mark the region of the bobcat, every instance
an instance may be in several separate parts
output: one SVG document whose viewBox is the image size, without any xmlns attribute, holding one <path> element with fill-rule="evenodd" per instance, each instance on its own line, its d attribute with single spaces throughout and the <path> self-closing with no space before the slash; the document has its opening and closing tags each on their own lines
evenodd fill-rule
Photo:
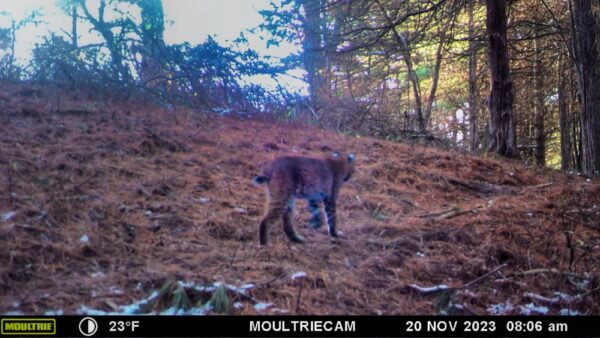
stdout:
<svg viewBox="0 0 600 338">
<path fill-rule="evenodd" d="M 355 164 L 355 155 L 335 152 L 326 158 L 316 158 L 292 156 L 285 156 L 274 159 L 262 175 L 254 177 L 254 184 L 266 184 L 267 190 L 267 196 L 266 211 L 259 228 L 259 237 L 261 246 L 267 244 L 269 227 L 276 221 L 278 217 L 282 217 L 284 231 L 292 242 L 300 243 L 305 240 L 295 232 L 292 222 L 294 203 L 295 198 L 307 199 L 311 214 L 310 226 L 314 229 L 322 227 L 320 207 L 320 201 L 325 205 L 329 234 L 337 238 L 335 208 L 337 196 L 342 183 L 348 180 L 354 172 Z"/>
</svg>

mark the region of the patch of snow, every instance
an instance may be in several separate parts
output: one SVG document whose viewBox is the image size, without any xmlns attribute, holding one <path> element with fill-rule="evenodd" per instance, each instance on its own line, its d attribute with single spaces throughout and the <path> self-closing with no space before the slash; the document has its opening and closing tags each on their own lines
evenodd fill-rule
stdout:
<svg viewBox="0 0 600 338">
<path fill-rule="evenodd" d="M 524 306 L 519 306 L 520 310 L 520 314 L 523 315 L 541 314 L 543 315 L 548 313 L 548 307 L 544 306 L 538 306 L 533 303 L 529 303 Z"/>
<path fill-rule="evenodd" d="M 530 217 L 533 217 L 533 213 L 531 212 L 527 212 L 526 215 Z"/>
<path fill-rule="evenodd" d="M 194 288 L 196 285 L 196 283 L 190 282 L 186 282 L 178 281 L 178 285 L 184 288 Z"/>
<path fill-rule="evenodd" d="M 452 310 L 451 312 L 458 310 L 463 310 L 466 308 L 461 304 L 457 304 L 450 302 L 448 305 L 447 309 L 444 309 L 440 310 L 440 314 L 443 315 L 448 315 L 450 310 Z"/>
<path fill-rule="evenodd" d="M 301 271 L 298 271 L 296 272 L 291 275 L 291 279 L 294 280 L 298 278 L 302 278 L 306 276 L 307 274 L 305 272 Z"/>
<path fill-rule="evenodd" d="M 115 313 L 109 313 L 105 311 L 94 309 L 88 307 L 84 305 L 83 305 L 77 310 L 77 314 L 84 315 L 88 315 L 97 316 L 102 315 L 117 314 Z"/>
<path fill-rule="evenodd" d="M 149 301 L 154 299 L 158 297 L 159 294 L 158 291 L 153 291 L 149 297 L 146 299 Z"/>
<path fill-rule="evenodd" d="M 10 221 L 16 214 L 16 212 L 12 211 L 5 213 L 2 216 L 3 221 L 6 222 Z"/>
<path fill-rule="evenodd" d="M 566 302 L 572 302 L 580 298 L 580 295 L 574 296 L 560 292 L 555 292 L 554 295 L 558 298 Z"/>
<path fill-rule="evenodd" d="M 443 284 L 435 286 L 429 287 L 421 287 L 415 284 L 411 284 L 410 287 L 411 287 L 422 293 L 429 293 L 436 292 L 441 290 L 445 290 L 449 288 L 448 286 Z"/>
<path fill-rule="evenodd" d="M 258 311 L 263 311 L 272 306 L 274 304 L 270 303 L 259 302 L 254 305 L 255 310 Z"/>
<path fill-rule="evenodd" d="M 181 315 L 185 314 L 185 310 L 181 308 L 179 308 L 171 307 L 159 313 L 162 315 Z"/>
<path fill-rule="evenodd" d="M 207 303 L 201 307 L 194 307 L 189 310 L 184 314 L 186 315 L 205 315 L 210 311 L 212 307 L 210 303 L 211 302 Z"/>
<path fill-rule="evenodd" d="M 425 254 L 421 252 L 417 252 L 416 255 L 418 257 L 425 257 Z"/>
<path fill-rule="evenodd" d="M 255 285 L 251 283 L 248 283 L 243 285 L 238 289 L 244 290 L 247 290 L 255 287 Z"/>
<path fill-rule="evenodd" d="M 121 306 L 122 311 L 121 314 L 126 315 L 130 315 L 139 314 L 141 306 L 144 305 L 148 304 L 148 302 L 156 298 L 160 294 L 156 291 L 153 291 L 147 298 L 133 303 L 129 305 L 125 305 Z"/>
<path fill-rule="evenodd" d="M 141 302 L 137 302 L 129 305 L 125 305 L 121 306 L 122 311 L 121 314 L 124 315 L 133 315 L 139 313 L 140 307 L 141 304 L 145 304 L 147 302 L 143 301 Z"/>
<path fill-rule="evenodd" d="M 90 277 L 95 278 L 101 277 L 105 277 L 106 276 L 103 272 L 100 271 L 90 274 Z"/>
<path fill-rule="evenodd" d="M 153 214 L 151 210 L 147 210 L 146 212 L 145 210 L 145 215 L 147 216 L 151 216 Z"/>
<path fill-rule="evenodd" d="M 284 309 L 274 308 L 270 310 L 272 311 L 270 312 L 275 313 L 279 313 L 284 314 L 289 313 L 289 311 Z"/>
<path fill-rule="evenodd" d="M 236 207 L 234 210 L 235 212 L 242 213 L 246 213 L 246 210 L 245 209 L 240 207 Z"/>
<path fill-rule="evenodd" d="M 4 315 L 9 316 L 23 316 L 24 314 L 23 312 L 19 311 L 7 311 L 9 312 L 5 312 Z"/>
<path fill-rule="evenodd" d="M 487 312 L 492 315 L 505 315 L 509 313 L 514 310 L 514 305 L 508 301 L 506 302 L 492 305 L 487 308 Z"/>
<path fill-rule="evenodd" d="M 560 292 L 554 292 L 554 297 L 551 298 L 542 296 L 541 295 L 530 292 L 526 292 L 525 291 L 524 296 L 543 302 L 551 304 L 555 304 L 560 302 L 563 301 L 568 303 L 571 302 L 576 301 L 581 296 L 573 296 Z"/>
<path fill-rule="evenodd" d="M 561 300 L 558 297 L 550 298 L 542 296 L 541 295 L 530 292 L 526 292 L 525 291 L 524 296 L 538 301 L 554 304 L 552 303 L 557 303 Z"/>
<path fill-rule="evenodd" d="M 581 288 L 584 289 L 588 289 L 588 288 L 590 285 L 590 281 L 588 280 L 582 280 L 582 281 L 575 284 L 576 286 Z"/>
<path fill-rule="evenodd" d="M 125 293 L 122 290 L 115 286 L 111 286 L 109 289 L 110 292 L 115 295 L 122 295 Z"/>
<path fill-rule="evenodd" d="M 199 284 L 191 282 L 185 282 L 179 281 L 178 283 L 181 287 L 186 288 L 191 288 L 197 291 L 202 292 L 212 292 L 222 284 L 219 282 L 214 283 L 212 287 L 210 286 L 199 285 Z"/>
<path fill-rule="evenodd" d="M 89 238 L 88 235 L 82 235 L 84 236 L 80 237 L 79 241 L 83 243 L 85 243 L 89 242 Z"/>
<path fill-rule="evenodd" d="M 478 298 L 478 295 L 471 291 L 467 289 L 465 289 L 458 291 L 458 294 L 462 294 L 469 297 L 474 298 Z"/>
<path fill-rule="evenodd" d="M 153 291 L 148 297 L 128 305 L 121 305 L 119 311 L 110 312 L 94 309 L 82 305 L 77 313 L 83 315 L 136 315 L 143 314 L 142 309 L 151 301 L 159 296 L 159 291 Z M 240 293 L 244 293 L 256 285 L 249 283 L 245 284 L 240 287 L 219 282 L 213 283 L 213 286 L 206 286 L 190 282 L 177 281 L 181 287 L 194 289 L 203 292 L 213 292 L 219 287 L 223 286 L 229 290 L 233 290 Z M 199 307 L 194 307 L 188 310 L 181 308 L 170 307 L 160 312 L 155 312 L 152 314 L 163 315 L 206 315 L 211 311 L 212 306 L 209 302 Z M 270 303 L 257 303 L 254 308 L 258 311 L 263 311 L 274 305 Z M 114 286 L 108 289 L 113 293 L 122 293 L 123 291 Z M 237 309 L 244 307 L 244 303 L 236 302 L 233 307 Z M 138 283 L 138 287 L 141 287 L 141 283 Z"/>
<path fill-rule="evenodd" d="M 203 204 L 205 204 L 209 202 L 210 200 L 210 198 L 206 198 L 202 197 L 198 199 L 199 202 Z"/>
<path fill-rule="evenodd" d="M 567 316 L 573 316 L 580 315 L 580 314 L 577 310 L 565 309 L 561 309 L 559 312 L 560 315 Z"/>
<path fill-rule="evenodd" d="M 20 303 L 18 302 L 13 302 L 12 305 L 13 308 L 17 308 L 20 307 Z"/>
<path fill-rule="evenodd" d="M 586 179 L 586 182 L 591 182 L 591 179 L 587 178 L 589 179 Z"/>
<path fill-rule="evenodd" d="M 49 316 L 61 316 L 65 313 L 64 312 L 63 310 L 47 310 L 49 311 L 45 311 L 44 315 Z"/>
</svg>

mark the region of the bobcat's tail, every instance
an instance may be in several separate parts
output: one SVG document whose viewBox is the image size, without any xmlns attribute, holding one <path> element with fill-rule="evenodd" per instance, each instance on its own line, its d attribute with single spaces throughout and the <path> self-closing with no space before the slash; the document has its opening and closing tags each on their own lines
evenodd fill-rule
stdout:
<svg viewBox="0 0 600 338">
<path fill-rule="evenodd" d="M 267 183 L 270 179 L 269 177 L 262 175 L 260 175 L 253 178 L 253 183 L 256 185 L 261 185 Z"/>
</svg>

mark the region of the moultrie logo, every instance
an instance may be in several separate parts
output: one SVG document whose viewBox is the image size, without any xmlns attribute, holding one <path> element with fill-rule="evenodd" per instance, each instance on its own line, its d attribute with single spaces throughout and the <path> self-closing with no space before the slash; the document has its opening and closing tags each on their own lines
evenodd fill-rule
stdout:
<svg viewBox="0 0 600 338">
<path fill-rule="evenodd" d="M 38 318 L 2 318 L 0 332 L 3 335 L 24 335 L 28 336 L 33 335 L 56 335 L 56 320 L 53 318 L 46 318 L 42 319 Z"/>
</svg>

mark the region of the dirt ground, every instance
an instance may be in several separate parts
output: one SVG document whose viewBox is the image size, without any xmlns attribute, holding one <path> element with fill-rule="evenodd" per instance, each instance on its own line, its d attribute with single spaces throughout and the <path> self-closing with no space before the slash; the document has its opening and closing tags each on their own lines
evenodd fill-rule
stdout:
<svg viewBox="0 0 600 338">
<path fill-rule="evenodd" d="M 342 135 L 305 125 L 254 121 L 231 117 L 206 116 L 196 112 L 114 101 L 73 90 L 2 84 L 0 104 L 0 313 L 43 314 L 52 310 L 74 315 L 84 307 L 111 312 L 160 290 L 161 301 L 152 305 L 153 312 L 176 303 L 177 292 L 183 290 L 193 305 L 207 302 L 175 282 L 213 285 L 216 281 L 238 287 L 253 284 L 242 291 L 226 290 L 226 298 L 237 306 L 226 310 L 235 314 L 274 313 L 325 314 L 483 314 L 556 313 L 600 314 L 600 182 L 572 174 L 525 166 L 521 163 L 412 144 L 393 143 L 355 135 Z M 306 244 L 290 244 L 279 225 L 271 228 L 271 243 L 265 247 L 258 246 L 258 223 L 263 212 L 265 192 L 250 181 L 264 163 L 282 154 L 321 156 L 333 150 L 357 152 L 357 172 L 342 189 L 338 203 L 339 241 L 329 237 L 325 227 L 315 231 L 308 228 L 309 212 L 305 201 L 298 201 L 295 213 L 296 230 L 308 240 Z M 257 304 L 272 303 L 263 310 Z"/>
</svg>

